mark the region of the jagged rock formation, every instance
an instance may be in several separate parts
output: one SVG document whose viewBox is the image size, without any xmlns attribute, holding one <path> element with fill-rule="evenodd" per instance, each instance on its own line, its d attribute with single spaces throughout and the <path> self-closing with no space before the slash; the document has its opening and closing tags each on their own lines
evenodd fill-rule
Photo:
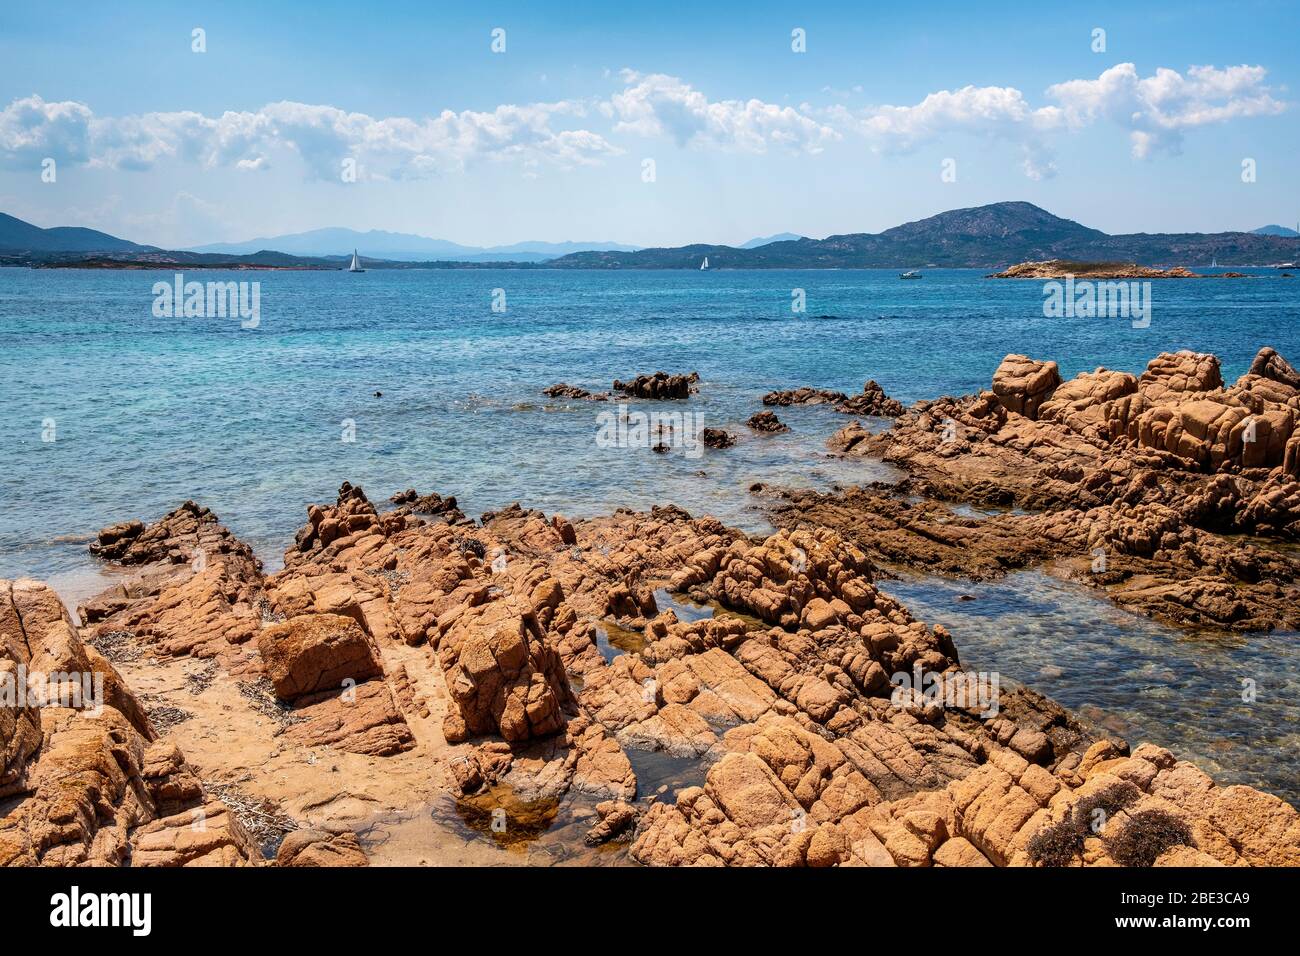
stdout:
<svg viewBox="0 0 1300 956">
<path fill-rule="evenodd" d="M 915 565 L 936 563 L 951 573 L 981 576 L 1053 558 L 1054 568 L 1106 589 L 1116 602 L 1178 624 L 1240 630 L 1298 626 L 1298 560 L 1284 551 L 1261 547 L 1239 535 L 1295 540 L 1300 534 L 1300 431 L 1300 376 L 1274 350 L 1265 348 L 1238 382 L 1225 387 L 1215 356 L 1189 353 L 1160 354 L 1140 377 L 1101 368 L 1062 383 L 1055 363 L 1008 355 L 995 374 L 991 392 L 919 403 L 890 430 L 874 435 L 854 423 L 834 435 L 831 447 L 851 455 L 877 456 L 906 468 L 910 476 L 898 490 L 854 490 L 840 495 L 792 494 L 776 507 L 782 523 L 816 522 L 837 528 L 888 560 Z M 979 520 L 959 517 L 941 504 L 905 500 L 914 495 L 994 506 L 1019 506 L 1042 514 L 1002 514 Z"/>
<path fill-rule="evenodd" d="M 761 540 L 672 506 L 574 521 L 512 505 L 472 526 L 378 511 L 360 488 L 344 484 L 334 505 L 313 506 L 280 571 L 268 576 L 235 548 L 205 565 L 146 566 L 80 631 L 35 584 L 6 589 L 0 675 L 32 660 L 73 661 L 77 647 L 98 643 L 124 661 L 103 683 L 119 695 L 96 719 L 49 707 L 0 709 L 4 738 L 0 862 L 235 865 L 273 854 L 280 865 L 361 865 L 371 849 L 349 834 L 376 810 L 414 810 L 449 794 L 475 814 L 501 808 L 509 827 L 544 827 L 561 799 L 586 808 L 591 830 L 575 842 L 598 844 L 625 833 L 632 858 L 654 865 L 1300 864 L 1300 822 L 1289 804 L 1245 787 L 1222 787 L 1169 753 L 1105 737 L 1039 694 L 980 682 L 962 669 L 954 636 L 926 625 L 875 586 L 874 540 L 835 528 L 829 505 L 814 527 L 783 529 Z M 1061 532 L 1155 557 L 1178 536 L 1177 552 L 1228 563 L 1190 526 L 1124 514 L 1118 503 L 1084 517 L 1096 526 Z M 687 777 L 659 795 L 639 777 L 648 751 L 685 766 Z M 917 539 L 942 525 L 931 505 L 916 516 L 887 513 Z M 194 712 L 157 736 L 147 715 L 160 703 Z M 176 550 L 166 534 L 152 533 L 158 555 Z M 937 696 L 910 681 L 923 675 L 939 679 Z M 961 542 L 933 546 L 950 561 Z M 1091 830 L 1098 805 L 1108 821 Z"/>
<path fill-rule="evenodd" d="M 45 584 L 22 580 L 0 582 L 0 731 L 4 761 L 0 783 L 0 865 L 247 865 L 257 858 L 256 849 L 242 828 L 229 819 L 223 802 L 209 798 L 180 752 L 157 738 L 142 704 L 110 663 L 85 644 L 59 600 Z M 22 705 L 12 696 L 23 693 Z"/>
</svg>

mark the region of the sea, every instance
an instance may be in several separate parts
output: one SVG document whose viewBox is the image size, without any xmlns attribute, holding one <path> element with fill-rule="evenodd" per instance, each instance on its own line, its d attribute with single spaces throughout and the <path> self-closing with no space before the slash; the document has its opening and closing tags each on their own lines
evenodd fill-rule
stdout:
<svg viewBox="0 0 1300 956">
<path fill-rule="evenodd" d="M 1187 349 L 1218 354 L 1230 382 L 1265 344 L 1300 361 L 1300 280 L 1259 269 L 1240 279 L 1153 280 L 1149 320 L 1047 316 L 1045 281 L 990 279 L 978 270 L 924 270 L 922 280 L 900 281 L 896 270 L 584 271 L 529 269 L 188 272 L 182 281 L 258 283 L 257 326 L 232 316 L 167 316 L 156 285 L 175 283 L 173 272 L 0 268 L 0 576 L 48 579 L 71 606 L 112 582 L 85 549 L 97 528 L 129 518 L 153 520 L 190 498 L 209 507 L 274 570 L 312 502 L 331 502 L 345 479 L 380 503 L 403 488 L 454 496 L 469 516 L 517 503 L 574 518 L 671 503 L 759 534 L 771 529 L 751 485 L 826 488 L 897 477 L 888 465 L 830 457 L 825 440 L 850 419 L 826 407 L 776 409 L 790 432 L 761 436 L 744 425 L 768 391 L 806 385 L 855 393 L 871 378 L 902 402 L 986 389 L 999 360 L 1011 352 L 1057 361 L 1065 377 L 1101 366 L 1138 372 L 1159 352 Z M 1031 570 L 985 585 L 912 575 L 883 583 L 928 622 L 949 625 L 965 664 L 1023 682 L 1129 737 L 1168 746 L 1230 782 L 1250 783 L 1300 803 L 1300 641 L 1291 632 L 1237 637 L 1189 634 L 1122 612 L 1087 590 Z M 667 453 L 608 425 L 619 404 L 548 398 L 541 391 L 557 381 L 605 392 L 614 380 L 657 371 L 699 374 L 697 395 L 659 410 L 683 412 Z M 738 443 L 726 450 L 692 448 L 687 431 L 700 426 L 730 430 Z M 1256 680 L 1256 699 L 1243 701 L 1244 678 Z M 628 403 L 628 414 L 652 410 L 644 403 Z"/>
</svg>

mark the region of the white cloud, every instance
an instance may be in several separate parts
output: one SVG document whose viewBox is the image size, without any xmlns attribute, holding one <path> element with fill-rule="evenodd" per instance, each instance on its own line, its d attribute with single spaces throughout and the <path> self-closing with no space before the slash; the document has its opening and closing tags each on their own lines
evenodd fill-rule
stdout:
<svg viewBox="0 0 1300 956">
<path fill-rule="evenodd" d="M 532 163 L 547 162 L 566 167 L 595 163 L 620 151 L 597 133 L 588 130 L 552 128 L 557 117 L 583 115 L 581 104 L 561 103 L 499 106 L 489 112 L 448 110 L 430 118 L 377 118 L 324 105 L 278 102 L 254 111 L 229 111 L 214 117 L 188 111 L 96 118 L 88 106 L 75 102 L 49 103 L 35 96 L 13 102 L 0 113 L 0 158 L 13 165 L 29 164 L 45 156 L 117 169 L 146 169 L 164 159 L 179 159 L 209 166 L 256 170 L 268 167 L 275 152 L 288 150 L 299 155 L 313 174 L 321 178 L 338 178 L 343 159 L 351 157 L 374 175 L 400 177 L 459 169 L 474 161 L 517 159 Z"/>
<path fill-rule="evenodd" d="M 1129 130 L 1134 156 L 1145 159 L 1158 149 L 1177 154 L 1181 149 L 1184 130 L 1245 117 L 1280 114 L 1287 104 L 1275 99 L 1265 82 L 1266 71 L 1263 67 L 1242 65 L 1221 69 L 1211 66 L 1190 66 L 1186 76 L 1173 69 L 1160 68 L 1151 76 L 1142 78 L 1133 63 L 1122 63 L 1105 71 L 1096 80 L 1073 80 L 1049 87 L 1047 94 L 1062 104 L 1063 118 L 1074 129 L 1105 118 Z"/>
<path fill-rule="evenodd" d="M 902 153 L 955 134 L 972 134 L 1020 142 L 1022 154 L 1021 168 L 1028 177 L 1035 180 L 1049 178 L 1056 173 L 1052 152 L 1039 134 L 1061 126 L 1060 111 L 1053 107 L 1033 108 L 1019 89 L 1012 87 L 967 87 L 933 92 L 913 106 L 880 106 L 861 111 L 852 111 L 842 106 L 830 107 L 824 114 L 836 125 L 853 130 L 867 138 L 876 152 Z"/>
<path fill-rule="evenodd" d="M 1160 151 L 1178 153 L 1185 130 L 1281 112 L 1287 105 L 1272 96 L 1263 66 L 1192 66 L 1184 74 L 1164 67 L 1143 78 L 1131 62 L 1108 68 L 1096 78 L 1071 80 L 1048 87 L 1044 102 L 1036 104 L 1012 86 L 971 86 L 933 92 L 914 104 L 851 109 L 845 104 L 784 106 L 757 99 L 713 100 L 678 77 L 623 70 L 623 89 L 604 100 L 502 105 L 486 111 L 446 111 L 427 117 L 376 117 L 327 105 L 277 101 L 254 111 L 231 111 L 211 116 L 187 110 L 99 118 L 80 101 L 47 102 L 37 95 L 14 101 L 0 111 L 0 163 L 31 168 L 44 157 L 117 169 L 146 169 L 165 160 L 255 172 L 295 155 L 317 179 L 338 180 L 344 158 L 354 158 L 364 177 L 400 179 L 436 175 L 484 162 L 514 162 L 532 177 L 545 164 L 568 168 L 594 164 L 623 151 L 604 134 L 582 126 L 591 103 L 615 136 L 670 137 L 682 146 L 754 153 L 778 149 L 814 155 L 848 134 L 861 135 L 879 152 L 905 152 L 964 133 L 1013 143 L 1022 151 L 1021 168 L 1033 180 L 1054 176 L 1052 145 L 1057 136 L 1110 121 L 1129 132 L 1134 155 L 1144 159 Z M 823 94 L 838 98 L 844 92 L 827 87 Z"/>
<path fill-rule="evenodd" d="M 1105 119 L 1129 130 L 1134 156 L 1147 159 L 1155 150 L 1179 151 L 1184 129 L 1281 112 L 1286 104 L 1274 99 L 1265 83 L 1266 70 L 1261 66 L 1189 67 L 1186 76 L 1173 69 L 1160 68 L 1150 77 L 1140 77 L 1134 64 L 1124 63 L 1103 71 L 1096 79 L 1077 79 L 1050 86 L 1045 93 L 1054 103 L 1035 106 L 1016 87 L 968 87 L 934 92 L 910 107 L 886 105 L 855 112 L 838 105 L 819 112 L 832 125 L 862 134 L 880 152 L 903 152 L 961 133 L 993 137 L 1020 143 L 1023 172 L 1032 179 L 1042 179 L 1056 173 L 1047 136 L 1059 130 L 1079 131 Z"/>
<path fill-rule="evenodd" d="M 798 152 L 818 153 L 829 143 L 841 137 L 837 131 L 800 111 L 755 99 L 710 101 L 704 94 L 678 78 L 661 74 L 642 74 L 625 69 L 621 74 L 627 87 L 601 105 L 602 112 L 616 120 L 613 131 L 647 136 L 671 135 L 679 145 L 711 146 L 761 154 L 772 145 Z"/>
<path fill-rule="evenodd" d="M 49 156 L 74 162 L 84 162 L 88 157 L 89 128 L 92 120 L 91 111 L 82 104 L 75 102 L 46 102 L 39 95 L 15 100 L 0 113 L 0 154 L 21 161 L 39 162 L 42 158 Z"/>
<path fill-rule="evenodd" d="M 870 111 L 858 121 L 862 132 L 880 143 L 884 148 L 909 149 L 921 143 L 952 132 L 1002 133 L 1051 128 L 1059 122 L 1053 112 L 1032 109 L 1019 90 L 1012 87 L 980 87 L 968 86 L 954 91 L 943 90 L 930 94 L 914 106 L 883 106 Z"/>
</svg>

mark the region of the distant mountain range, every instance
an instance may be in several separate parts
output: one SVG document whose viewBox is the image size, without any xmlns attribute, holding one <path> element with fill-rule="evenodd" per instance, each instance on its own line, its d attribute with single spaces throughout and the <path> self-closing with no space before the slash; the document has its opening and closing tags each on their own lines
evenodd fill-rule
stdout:
<svg viewBox="0 0 1300 956">
<path fill-rule="evenodd" d="M 242 256 L 266 250 L 311 257 L 350 256 L 353 249 L 361 250 L 368 257 L 395 261 L 538 262 L 572 253 L 595 250 L 636 251 L 639 247 L 611 242 L 523 242 L 505 246 L 485 247 L 467 246 L 445 240 L 430 238 L 421 235 L 373 230 L 363 232 L 345 228 L 326 228 L 300 233 L 253 239 L 243 242 L 215 243 L 184 250 L 191 252 Z"/>
<path fill-rule="evenodd" d="M 1251 234 L 1277 236 L 1295 238 L 1300 236 L 1300 232 L 1280 225 L 1272 224 L 1253 230 Z"/>
<path fill-rule="evenodd" d="M 748 249 L 756 248 L 776 242 L 798 240 L 805 237 L 793 233 L 785 232 L 762 238 L 751 239 L 737 248 Z"/>
<path fill-rule="evenodd" d="M 1300 239 L 1275 225 L 1251 232 L 1111 235 L 1056 216 L 1028 202 L 1004 202 L 943 213 L 876 233 L 847 234 L 815 239 L 785 235 L 752 240 L 741 247 L 701 244 L 678 247 L 641 249 L 610 243 L 597 250 L 584 243 L 521 243 L 511 246 L 480 248 L 404 234 L 331 229 L 242 243 L 209 245 L 182 251 L 168 251 L 133 243 L 93 230 L 70 227 L 43 229 L 0 213 L 0 264 L 86 266 L 107 268 L 234 267 L 338 269 L 355 246 L 367 268 L 390 269 L 413 268 L 698 269 L 706 256 L 711 269 L 968 267 L 998 270 L 1023 261 L 1055 259 L 1137 263 L 1150 266 L 1203 266 L 1216 259 L 1221 266 L 1268 265 L 1300 257 Z"/>
</svg>

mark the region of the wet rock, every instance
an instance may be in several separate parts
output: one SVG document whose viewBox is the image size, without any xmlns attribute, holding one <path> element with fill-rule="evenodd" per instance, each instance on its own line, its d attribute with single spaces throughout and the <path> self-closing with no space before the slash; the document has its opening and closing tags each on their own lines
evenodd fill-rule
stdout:
<svg viewBox="0 0 1300 956">
<path fill-rule="evenodd" d="M 852 396 L 837 404 L 836 410 L 845 413 L 877 417 L 897 417 L 903 413 L 904 407 L 901 403 L 887 395 L 882 386 L 873 380 L 868 380 L 864 385 L 862 393 Z"/>
<path fill-rule="evenodd" d="M 576 400 L 601 401 L 609 401 L 609 393 L 593 393 L 580 387 L 562 383 L 556 383 L 542 390 L 544 395 L 554 398 L 564 398 Z"/>
<path fill-rule="evenodd" d="M 731 447 L 735 444 L 736 439 L 735 435 L 722 429 L 704 428 L 702 434 L 705 447 L 717 449 L 723 449 Z"/>
<path fill-rule="evenodd" d="M 404 515 L 436 516 L 450 524 L 461 524 L 469 521 L 458 507 L 456 498 L 452 496 L 443 497 L 434 492 L 421 496 L 415 489 L 411 488 L 393 495 L 389 501 L 398 506 L 393 513 Z"/>
<path fill-rule="evenodd" d="M 758 432 L 771 434 L 785 432 L 791 430 L 780 421 L 773 412 L 759 412 L 750 417 L 746 423 L 748 427 Z"/>
<path fill-rule="evenodd" d="M 770 392 L 763 396 L 762 403 L 767 406 L 784 407 L 827 404 L 836 405 L 848 401 L 848 396 L 842 392 L 825 390 L 808 387 L 801 387 L 796 389 Z"/>
<path fill-rule="evenodd" d="M 774 391 L 763 396 L 762 403 L 767 406 L 784 407 L 828 404 L 833 406 L 837 412 L 878 417 L 895 417 L 903 412 L 902 404 L 887 396 L 882 387 L 872 379 L 865 383 L 862 393 L 850 397 L 842 392 L 803 387 L 792 390 Z"/>
<path fill-rule="evenodd" d="M 614 380 L 613 389 L 630 397 L 655 400 L 683 399 L 689 397 L 699 379 L 697 371 L 686 374 L 670 374 L 659 371 L 652 374 L 642 374 L 629 381 Z"/>
</svg>

